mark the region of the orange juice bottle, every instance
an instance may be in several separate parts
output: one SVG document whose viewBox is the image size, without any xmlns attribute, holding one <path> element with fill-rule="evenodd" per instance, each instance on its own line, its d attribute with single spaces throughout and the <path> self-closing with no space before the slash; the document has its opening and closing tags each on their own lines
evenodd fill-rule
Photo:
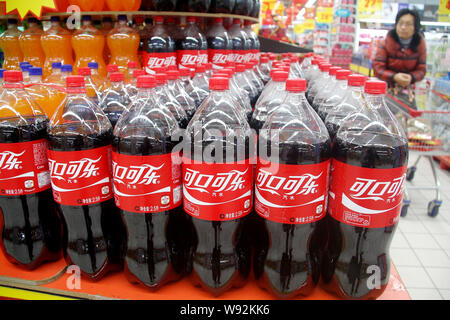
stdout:
<svg viewBox="0 0 450 320">
<path fill-rule="evenodd" d="M 45 54 L 42 48 L 41 43 L 41 36 L 44 32 L 38 25 L 38 19 L 34 18 L 28 18 L 28 23 L 29 27 L 19 36 L 19 42 L 23 55 L 23 59 L 28 62 L 32 65 L 36 67 L 42 67 L 44 63 L 45 58 Z"/>
<path fill-rule="evenodd" d="M 113 22 L 111 17 L 104 17 L 102 23 L 102 28 L 101 30 L 106 38 L 108 34 L 113 28 L 114 27 Z M 104 59 L 105 63 L 109 61 L 111 56 L 110 51 L 108 45 L 105 45 L 103 55 L 104 53 Z"/>
<path fill-rule="evenodd" d="M 70 32 L 60 26 L 60 21 L 59 17 L 51 17 L 51 26 L 41 37 L 41 44 L 43 49 L 45 53 L 45 60 L 44 64 L 43 71 L 44 78 L 48 77 L 52 71 L 52 62 L 59 62 L 62 64 L 73 64 L 73 57 L 71 41 L 72 36 Z"/>
<path fill-rule="evenodd" d="M 7 30 L 0 35 L 0 46 L 4 54 L 3 69 L 8 70 L 16 70 L 21 71 L 19 63 L 23 60 L 23 55 L 20 46 L 19 41 L 19 37 L 21 33 L 17 27 L 17 19 L 8 19 L 8 25 Z"/>
<path fill-rule="evenodd" d="M 106 76 L 106 66 L 103 57 L 103 51 L 105 43 L 105 38 L 101 31 L 100 31 L 93 26 L 91 22 L 91 16 L 83 16 L 82 21 L 82 27 L 73 34 L 72 39 L 72 45 L 75 52 L 76 58 L 74 65 L 74 71 L 77 75 L 78 67 L 88 67 L 88 62 L 97 62 L 99 67 L 99 75 Z"/>
<path fill-rule="evenodd" d="M 111 53 L 111 58 L 108 64 L 114 64 L 118 66 L 120 72 L 126 74 L 128 67 L 128 62 L 133 61 L 139 61 L 138 56 L 138 50 L 139 46 L 140 38 L 138 34 L 134 29 L 127 26 L 127 15 L 119 15 L 118 20 L 117 27 L 111 30 L 108 34 L 107 39 L 107 43 Z M 140 66 L 138 63 L 138 69 Z"/>
</svg>

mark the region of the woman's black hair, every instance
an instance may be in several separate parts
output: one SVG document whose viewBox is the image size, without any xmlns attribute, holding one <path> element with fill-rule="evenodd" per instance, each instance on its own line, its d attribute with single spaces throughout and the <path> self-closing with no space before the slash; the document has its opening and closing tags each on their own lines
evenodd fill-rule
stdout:
<svg viewBox="0 0 450 320">
<path fill-rule="evenodd" d="M 395 19 L 395 24 L 394 29 L 389 32 L 390 35 L 400 44 L 400 40 L 396 30 L 397 25 L 402 16 L 409 14 L 413 16 L 414 18 L 414 27 L 415 29 L 414 34 L 409 47 L 414 51 L 417 51 L 417 49 L 421 41 L 420 31 L 421 29 L 421 24 L 419 14 L 417 10 L 413 10 L 406 8 L 399 10 Z"/>
</svg>

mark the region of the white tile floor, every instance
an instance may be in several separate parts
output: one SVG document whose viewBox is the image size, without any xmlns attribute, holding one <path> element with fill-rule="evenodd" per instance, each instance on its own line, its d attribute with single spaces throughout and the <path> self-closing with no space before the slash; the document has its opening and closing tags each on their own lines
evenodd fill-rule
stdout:
<svg viewBox="0 0 450 320">
<path fill-rule="evenodd" d="M 407 216 L 401 218 L 391 246 L 391 257 L 412 299 L 417 300 L 450 300 L 450 171 L 440 170 L 438 162 L 435 162 L 441 185 L 441 195 L 443 202 L 437 217 L 433 218 L 427 215 L 427 206 L 429 201 L 435 199 L 435 192 L 424 190 L 408 190 L 409 197 L 412 202 L 408 210 Z M 413 181 L 407 182 L 406 186 L 434 185 L 431 168 L 427 158 L 422 157 L 418 165 Z M 409 162 L 411 166 L 417 158 L 417 154 L 411 153 Z"/>
</svg>

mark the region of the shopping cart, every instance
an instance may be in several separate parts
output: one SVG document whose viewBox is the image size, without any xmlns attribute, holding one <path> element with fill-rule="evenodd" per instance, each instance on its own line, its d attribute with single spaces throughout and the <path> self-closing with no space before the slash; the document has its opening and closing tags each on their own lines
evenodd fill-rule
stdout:
<svg viewBox="0 0 450 320">
<path fill-rule="evenodd" d="M 435 190 L 435 198 L 428 203 L 427 214 L 431 217 L 436 217 L 442 204 L 441 189 L 433 157 L 450 155 L 450 101 L 445 97 L 434 91 L 431 93 L 437 96 L 432 99 L 428 99 L 428 104 L 431 105 L 427 111 L 415 110 L 411 108 L 402 101 L 393 96 L 388 93 L 386 101 L 388 106 L 399 121 L 403 127 L 408 137 L 409 153 L 418 155 L 417 159 L 413 165 L 407 169 L 406 180 L 412 181 L 419 162 L 422 158 L 427 158 L 430 164 L 435 184 L 431 186 L 413 185 L 405 186 L 405 190 L 401 212 L 401 216 L 406 216 L 411 201 L 408 195 L 408 190 Z"/>
</svg>

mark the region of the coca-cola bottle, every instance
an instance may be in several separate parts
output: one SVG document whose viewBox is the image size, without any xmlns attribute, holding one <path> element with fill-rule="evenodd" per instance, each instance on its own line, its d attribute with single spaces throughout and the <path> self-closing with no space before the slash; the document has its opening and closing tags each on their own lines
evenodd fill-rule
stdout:
<svg viewBox="0 0 450 320">
<path fill-rule="evenodd" d="M 233 11 L 234 14 L 241 15 L 249 16 L 252 13 L 253 9 L 253 0 L 236 0 L 235 5 Z"/>
<path fill-rule="evenodd" d="M 127 248 L 125 258 L 125 274 L 131 282 L 141 283 L 153 289 L 157 289 L 166 283 L 180 278 L 184 270 L 185 251 L 183 247 L 185 224 L 183 223 L 184 213 L 181 207 L 181 159 L 179 154 L 173 150 L 176 144 L 172 137 L 179 129 L 176 119 L 154 99 L 153 88 L 157 85 L 153 76 L 141 76 L 136 80 L 139 91 L 137 102 L 133 104 L 129 111 L 121 117 L 114 131 L 112 159 L 113 169 L 115 202 L 119 208 L 127 229 Z"/>
<path fill-rule="evenodd" d="M 208 91 L 206 91 L 200 88 L 196 87 L 195 86 L 192 81 L 190 77 L 190 71 L 187 69 L 180 69 L 179 72 L 180 76 L 179 83 L 180 85 L 189 96 L 191 98 L 194 100 L 196 108 L 197 109 L 203 101 L 209 95 Z"/>
<path fill-rule="evenodd" d="M 126 233 L 123 222 L 113 199 L 111 151 L 112 133 L 112 127 L 108 119 L 101 109 L 87 97 L 82 76 L 68 76 L 66 80 L 67 86 L 67 95 L 65 99 L 55 112 L 48 129 L 48 138 L 49 142 L 48 157 L 54 198 L 57 203 L 63 219 L 63 224 L 66 230 L 63 243 L 64 255 L 68 264 L 74 264 L 79 266 L 81 274 L 93 280 L 99 280 L 108 272 L 112 270 L 118 270 L 122 269 Z"/>
<path fill-rule="evenodd" d="M 363 111 L 355 113 L 343 121 L 333 143 L 330 192 L 327 221 L 329 238 L 323 262 L 322 277 L 325 289 L 347 299 L 375 299 L 383 292 L 389 281 L 391 264 L 389 252 L 389 247 L 398 223 L 401 209 L 404 182 L 408 159 L 408 141 L 402 129 L 384 101 L 384 95 L 386 91 L 386 83 L 381 81 L 366 81 L 365 94 L 366 105 Z"/>
<path fill-rule="evenodd" d="M 241 19 L 233 19 L 233 24 L 229 31 L 230 37 L 232 41 L 233 55 L 230 61 L 237 63 L 244 63 L 249 62 L 250 56 L 248 55 L 251 48 L 251 42 L 247 34 L 241 27 Z"/>
<path fill-rule="evenodd" d="M 103 111 L 108 118 L 111 123 L 113 130 L 121 115 L 126 111 L 132 100 L 124 83 L 124 74 L 120 72 L 115 72 L 110 75 L 110 87 L 104 92 L 100 101 L 99 106 Z"/>
<path fill-rule="evenodd" d="M 329 133 L 331 141 L 333 142 L 336 134 L 340 127 L 341 122 L 348 116 L 352 115 L 352 114 L 361 110 L 364 106 L 363 94 L 365 81 L 365 76 L 355 74 L 348 77 L 348 89 L 342 101 L 337 105 L 330 110 L 324 121 L 326 127 Z"/>
<path fill-rule="evenodd" d="M 192 12 L 199 12 L 204 13 L 208 12 L 209 8 L 210 8 L 211 0 L 177 0 L 177 11 Z"/>
<path fill-rule="evenodd" d="M 206 67 L 203 65 L 197 65 L 195 69 L 195 75 L 192 79 L 192 81 L 193 85 L 197 88 L 199 88 L 209 93 L 209 80 L 206 75 Z"/>
<path fill-rule="evenodd" d="M 211 2 L 209 12 L 214 13 L 222 13 L 231 14 L 235 5 L 236 0 L 211 0 Z"/>
<path fill-rule="evenodd" d="M 253 8 L 250 14 L 251 18 L 252 17 L 258 18 L 260 13 L 260 9 L 261 1 L 259 0 L 253 0 Z"/>
<path fill-rule="evenodd" d="M 243 286 L 250 272 L 251 250 L 249 241 L 248 216 L 252 210 L 252 157 L 250 140 L 252 136 L 251 130 L 243 115 L 235 108 L 228 85 L 230 81 L 226 78 L 212 77 L 210 81 L 210 94 L 200 107 L 190 122 L 186 131 L 186 147 L 183 152 L 183 205 L 193 231 L 195 241 L 188 259 L 187 269 L 195 283 L 214 295 L 219 295 L 233 287 Z"/>
<path fill-rule="evenodd" d="M 323 63 L 319 65 L 319 68 L 321 72 L 320 76 L 312 83 L 308 90 L 308 93 L 310 98 L 314 103 L 314 100 L 316 96 L 330 81 L 329 69 L 333 66 L 332 65 L 328 63 Z"/>
<path fill-rule="evenodd" d="M 208 46 L 205 35 L 203 34 L 201 30 L 196 23 L 196 17 L 187 17 L 187 24 L 185 28 L 181 31 L 181 34 L 176 41 L 178 68 L 185 68 L 194 69 L 199 64 L 206 64 L 208 61 Z"/>
<path fill-rule="evenodd" d="M 326 230 L 323 221 L 326 211 L 331 149 L 329 136 L 323 123 L 308 103 L 304 94 L 306 87 L 306 79 L 287 79 L 286 84 L 287 95 L 284 103 L 274 111 L 262 128 L 259 135 L 258 162 L 256 169 L 255 192 L 255 210 L 258 215 L 254 223 L 254 272 L 258 283 L 279 298 L 290 298 L 300 294 L 307 295 L 311 293 L 320 278 L 320 257 Z"/>
<path fill-rule="evenodd" d="M 245 64 L 239 64 L 237 65 L 236 66 L 236 71 L 235 75 L 236 79 L 236 82 L 238 86 L 246 91 L 250 99 L 251 106 L 254 107 L 259 95 L 258 89 L 250 79 L 245 75 L 246 68 Z"/>
<path fill-rule="evenodd" d="M 352 73 L 348 70 L 341 69 L 337 71 L 336 76 L 336 82 L 330 94 L 318 107 L 317 113 L 324 121 L 329 111 L 338 104 L 340 103 L 348 91 L 348 76 Z"/>
<path fill-rule="evenodd" d="M 174 11 L 176 8 L 177 4 L 177 0 L 151 0 L 152 4 L 152 8 L 153 7 L 155 11 Z"/>
<path fill-rule="evenodd" d="M 156 16 L 154 19 L 155 24 L 148 32 L 146 51 L 143 55 L 143 66 L 146 72 L 150 74 L 155 74 L 155 68 L 168 67 L 174 65 L 176 66 L 176 52 L 174 39 L 169 34 L 164 25 L 164 18 L 160 16 Z"/>
<path fill-rule="evenodd" d="M 167 76 L 167 87 L 170 92 L 175 98 L 178 102 L 183 108 L 187 115 L 189 121 L 195 112 L 196 108 L 195 102 L 185 91 L 178 80 L 179 76 L 179 71 L 175 70 L 170 70 L 166 72 Z"/>
<path fill-rule="evenodd" d="M 233 48 L 231 39 L 228 33 L 223 26 L 223 18 L 214 18 L 213 23 L 208 31 L 206 35 L 208 46 L 208 52 L 209 62 L 213 64 L 213 68 L 222 68 L 227 66 L 230 59 L 232 59 L 231 55 L 233 54 Z"/>
<path fill-rule="evenodd" d="M 288 72 L 282 71 L 277 71 L 275 68 L 272 74 L 272 81 L 267 85 L 255 104 L 255 110 L 254 110 L 250 124 L 253 129 L 258 133 L 265 123 L 267 119 L 274 111 L 278 107 L 283 103 L 286 97 L 286 81 L 289 75 Z"/>
<path fill-rule="evenodd" d="M 18 71 L 3 71 L 4 85 L 0 98 L 0 107 L 2 111 L 0 117 L 0 246 L 6 258 L 12 263 L 27 269 L 34 269 L 46 261 L 58 260 L 61 256 L 62 250 L 62 224 L 51 193 L 51 188 L 46 150 L 47 146 L 46 142 L 48 119 L 44 112 L 30 96 L 24 91 L 22 73 Z"/>
<path fill-rule="evenodd" d="M 313 109 L 317 112 L 320 105 L 328 98 L 329 98 L 336 84 L 336 77 L 337 71 L 342 69 L 339 67 L 330 67 L 328 71 L 329 77 L 328 81 L 324 85 L 317 93 L 314 97 L 312 104 Z"/>
<path fill-rule="evenodd" d="M 245 59 L 246 61 L 259 60 L 260 44 L 259 38 L 258 37 L 255 32 L 251 29 L 252 22 L 245 19 L 244 23 L 244 27 L 243 29 L 247 35 L 249 39 L 250 43 L 250 52 L 248 53 L 249 57 Z"/>
</svg>

